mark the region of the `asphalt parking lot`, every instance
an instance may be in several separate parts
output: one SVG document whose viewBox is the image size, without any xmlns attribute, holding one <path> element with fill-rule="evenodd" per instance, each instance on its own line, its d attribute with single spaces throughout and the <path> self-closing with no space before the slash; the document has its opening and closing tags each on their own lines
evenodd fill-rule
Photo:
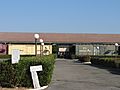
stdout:
<svg viewBox="0 0 120 90">
<path fill-rule="evenodd" d="M 57 59 L 55 65 L 54 73 L 53 76 L 52 81 L 47 90 L 120 90 L 120 71 L 115 69 L 105 68 L 105 67 L 103 68 L 98 66 L 86 65 L 81 63 L 76 60 L 69 60 L 61 59 Z"/>
</svg>

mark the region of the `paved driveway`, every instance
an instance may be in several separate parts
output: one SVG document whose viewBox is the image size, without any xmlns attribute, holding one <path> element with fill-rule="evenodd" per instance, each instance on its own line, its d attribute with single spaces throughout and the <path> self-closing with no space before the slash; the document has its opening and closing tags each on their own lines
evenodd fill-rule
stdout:
<svg viewBox="0 0 120 90">
<path fill-rule="evenodd" d="M 89 65 L 85 65 L 78 62 L 74 60 L 57 59 L 56 61 L 55 68 L 52 81 L 48 89 L 46 90 L 120 90 L 120 72 L 118 71 L 116 72 L 115 70 L 111 69 L 103 68 L 102 70 L 102 68 Z"/>
</svg>

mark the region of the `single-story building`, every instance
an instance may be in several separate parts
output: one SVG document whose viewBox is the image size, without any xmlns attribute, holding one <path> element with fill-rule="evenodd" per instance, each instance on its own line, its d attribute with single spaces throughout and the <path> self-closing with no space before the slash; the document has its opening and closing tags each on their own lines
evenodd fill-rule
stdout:
<svg viewBox="0 0 120 90">
<path fill-rule="evenodd" d="M 37 40 L 37 54 L 43 53 L 41 54 L 47 54 L 48 52 L 44 52 L 46 51 L 50 51 L 49 52 L 49 54 L 54 53 L 56 52 L 58 55 L 65 56 L 72 54 L 79 55 L 104 55 L 104 54 L 108 55 L 117 54 L 115 53 L 120 54 L 120 45 L 119 47 L 120 41 L 120 34 L 82 34 L 64 33 L 37 33 L 39 34 L 39 38 Z M 0 32 L 0 54 L 11 54 L 11 51 L 14 49 L 19 49 L 22 55 L 35 55 L 35 41 L 34 34 L 36 33 L 30 33 L 12 32 Z M 41 45 L 40 39 L 43 39 L 44 45 Z"/>
</svg>

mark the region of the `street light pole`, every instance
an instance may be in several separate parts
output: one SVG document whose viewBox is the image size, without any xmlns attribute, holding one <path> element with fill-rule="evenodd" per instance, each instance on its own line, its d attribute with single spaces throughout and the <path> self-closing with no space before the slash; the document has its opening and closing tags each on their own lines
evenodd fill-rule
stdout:
<svg viewBox="0 0 120 90">
<path fill-rule="evenodd" d="M 118 56 L 118 52 L 117 51 L 119 50 L 117 50 L 119 45 L 118 43 L 115 43 L 115 52 L 116 50 L 117 54 Z"/>
<path fill-rule="evenodd" d="M 35 54 L 37 57 L 37 39 L 35 37 Z"/>
<path fill-rule="evenodd" d="M 43 39 L 40 39 L 40 57 L 42 55 L 42 51 L 41 47 L 43 42 Z M 43 47 L 42 46 L 42 48 L 43 48 Z"/>
<path fill-rule="evenodd" d="M 99 46 L 96 47 L 97 51 L 97 55 L 99 55 L 99 48 L 100 50 Z"/>
<path fill-rule="evenodd" d="M 116 58 L 115 63 L 116 61 L 116 67 L 119 68 L 119 64 L 117 58 L 118 52 L 118 48 L 120 45 L 117 43 L 115 43 L 115 47 L 117 54 L 115 58 Z"/>
<path fill-rule="evenodd" d="M 37 39 L 39 38 L 39 34 L 34 34 L 35 42 L 35 54 L 37 57 Z"/>
<path fill-rule="evenodd" d="M 42 47 L 42 52 L 43 52 L 43 49 L 44 43 L 41 43 Z M 41 53 L 42 56 L 43 54 L 44 53 Z"/>
</svg>

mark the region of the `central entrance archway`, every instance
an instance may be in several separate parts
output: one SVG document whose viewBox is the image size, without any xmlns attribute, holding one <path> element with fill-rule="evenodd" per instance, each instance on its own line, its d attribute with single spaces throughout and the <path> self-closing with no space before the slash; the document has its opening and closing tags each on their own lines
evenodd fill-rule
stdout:
<svg viewBox="0 0 120 90">
<path fill-rule="evenodd" d="M 57 54 L 58 58 L 65 58 L 70 59 L 71 57 L 71 56 L 75 55 L 75 45 L 71 44 L 56 44 L 58 45 L 52 47 L 55 48 L 52 50 L 57 51 L 55 53 Z"/>
</svg>

